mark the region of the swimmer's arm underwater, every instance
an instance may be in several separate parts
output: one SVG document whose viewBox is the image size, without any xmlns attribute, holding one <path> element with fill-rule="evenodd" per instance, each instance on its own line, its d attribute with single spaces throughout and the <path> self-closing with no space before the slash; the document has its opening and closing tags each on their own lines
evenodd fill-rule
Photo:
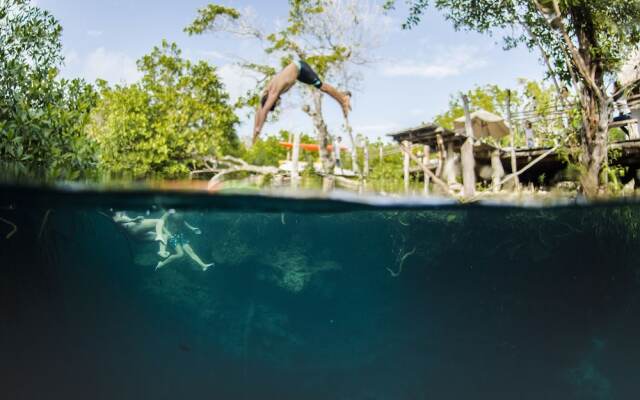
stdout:
<svg viewBox="0 0 640 400">
<path fill-rule="evenodd" d="M 199 235 L 202 233 L 201 229 L 198 228 L 189 224 L 189 223 L 185 221 L 184 224 L 184 225 L 194 233 L 197 235 Z"/>
</svg>

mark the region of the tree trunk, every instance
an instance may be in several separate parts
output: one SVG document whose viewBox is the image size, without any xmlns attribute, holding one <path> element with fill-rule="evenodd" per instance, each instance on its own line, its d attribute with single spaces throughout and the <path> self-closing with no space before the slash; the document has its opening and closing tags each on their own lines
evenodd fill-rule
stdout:
<svg viewBox="0 0 640 400">
<path fill-rule="evenodd" d="M 608 148 L 608 131 L 610 108 L 610 100 L 607 95 L 604 77 L 603 60 L 593 51 L 599 47 L 599 39 L 591 19 L 584 6 L 577 4 L 568 8 L 577 39 L 578 49 L 573 48 L 565 32 L 565 39 L 575 66 L 574 72 L 580 79 L 581 83 L 580 96 L 582 112 L 583 128 L 581 139 L 582 150 L 581 161 L 583 169 L 581 177 L 581 183 L 584 194 L 588 197 L 595 197 L 604 186 L 601 180 L 601 175 L 606 164 Z M 557 0 L 554 0 L 554 8 L 559 9 Z"/>
<path fill-rule="evenodd" d="M 331 157 L 327 149 L 330 139 L 328 129 L 323 117 L 322 110 L 322 94 L 318 91 L 313 91 L 313 109 L 307 106 L 305 106 L 303 110 L 311 117 L 317 134 L 319 149 L 319 154 L 322 166 L 322 172 L 327 174 L 332 171 L 335 163 Z"/>
<path fill-rule="evenodd" d="M 599 100 L 587 92 L 582 95 L 586 97 L 589 107 L 583 107 L 584 116 L 582 146 L 581 163 L 583 167 L 583 172 L 581 176 L 581 182 L 584 194 L 589 197 L 595 197 L 603 187 L 603 183 L 601 174 L 606 166 L 609 116 L 609 106 L 608 99 Z"/>
</svg>

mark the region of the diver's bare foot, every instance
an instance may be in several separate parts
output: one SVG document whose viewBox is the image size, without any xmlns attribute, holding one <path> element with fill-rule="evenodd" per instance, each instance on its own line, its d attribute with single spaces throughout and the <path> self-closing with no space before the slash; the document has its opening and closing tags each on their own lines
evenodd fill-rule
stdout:
<svg viewBox="0 0 640 400">
<path fill-rule="evenodd" d="M 348 117 L 349 112 L 352 110 L 350 102 L 351 100 L 351 95 L 352 94 L 348 93 L 343 95 L 341 104 L 344 116 Z"/>
<path fill-rule="evenodd" d="M 164 265 L 162 261 L 158 263 L 155 268 L 155 271 L 157 271 L 164 267 Z"/>
<path fill-rule="evenodd" d="M 211 267 L 216 265 L 215 264 L 215 263 L 212 263 L 204 265 L 202 269 L 204 273 L 205 272 Z"/>
</svg>

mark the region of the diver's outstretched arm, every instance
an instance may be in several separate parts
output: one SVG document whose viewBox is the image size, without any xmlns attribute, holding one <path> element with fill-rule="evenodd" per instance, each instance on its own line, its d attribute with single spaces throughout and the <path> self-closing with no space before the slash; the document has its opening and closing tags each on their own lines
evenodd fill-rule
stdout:
<svg viewBox="0 0 640 400">
<path fill-rule="evenodd" d="M 207 264 L 204 263 L 201 259 L 194 251 L 192 247 L 188 244 L 183 244 L 184 250 L 191 259 L 195 262 L 205 271 L 210 267 L 215 265 L 215 263 Z"/>
<path fill-rule="evenodd" d="M 268 114 L 273 107 L 276 103 L 279 97 L 279 93 L 274 91 L 270 91 L 267 98 L 266 102 L 257 110 L 255 118 L 254 127 L 254 131 L 253 136 L 252 143 L 256 143 L 257 139 L 261 132 L 265 122 Z"/>
</svg>

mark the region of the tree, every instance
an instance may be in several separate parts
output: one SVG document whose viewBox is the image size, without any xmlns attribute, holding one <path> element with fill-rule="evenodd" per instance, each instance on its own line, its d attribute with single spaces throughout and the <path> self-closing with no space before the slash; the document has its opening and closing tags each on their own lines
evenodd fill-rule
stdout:
<svg viewBox="0 0 640 400">
<path fill-rule="evenodd" d="M 0 5 L 0 161 L 7 167 L 52 178 L 77 178 L 91 173 L 95 164 L 93 148 L 84 131 L 90 111 L 94 105 L 97 97 L 93 87 L 80 80 L 66 80 L 58 78 L 58 69 L 63 61 L 60 39 L 62 28 L 51 14 L 30 4 L 25 0 L 1 0 Z"/>
<path fill-rule="evenodd" d="M 370 54 L 384 29 L 380 21 L 381 9 L 365 0 L 289 0 L 289 10 L 286 26 L 274 32 L 266 32 L 258 28 L 256 23 L 250 17 L 232 8 L 211 4 L 199 10 L 197 19 L 184 30 L 191 35 L 212 32 L 226 32 L 242 38 L 256 39 L 265 45 L 265 52 L 277 58 L 279 62 L 277 67 L 249 62 L 241 62 L 240 65 L 264 76 L 254 91 L 247 96 L 246 104 L 252 107 L 257 106 L 260 94 L 268 80 L 277 72 L 278 68 L 285 66 L 295 59 L 304 59 L 323 78 L 339 85 L 346 90 L 355 90 L 361 78 L 360 67 L 374 61 Z M 305 105 L 304 109 L 313 121 L 320 147 L 320 154 L 325 170 L 329 171 L 332 165 L 330 153 L 325 150 L 330 140 L 322 109 L 322 93 L 298 85 Z M 347 129 L 348 136 L 353 140 L 351 132 Z"/>
<path fill-rule="evenodd" d="M 583 191 L 590 196 L 596 195 L 603 182 L 600 178 L 606 161 L 609 119 L 613 97 L 607 94 L 608 81 L 614 79 L 621 63 L 640 43 L 640 0 L 479 0 L 472 2 L 461 0 L 434 0 L 435 7 L 445 12 L 445 17 L 451 21 L 457 29 L 468 29 L 483 33 L 498 33 L 504 36 L 506 49 L 523 44 L 530 49 L 538 49 L 548 68 L 548 75 L 557 82 L 561 82 L 574 88 L 578 94 L 582 118 L 582 125 L 579 134 L 581 146 L 582 183 Z M 409 28 L 419 23 L 423 13 L 430 5 L 430 0 L 409 0 L 411 12 L 403 27 Z M 393 6 L 394 0 L 387 1 L 387 9 Z"/>
<path fill-rule="evenodd" d="M 192 63 L 182 57 L 177 45 L 163 41 L 161 47 L 155 47 L 152 52 L 138 61 L 138 68 L 143 74 L 142 81 L 131 85 L 110 87 L 105 82 L 101 83 L 101 99 L 93 114 L 89 132 L 99 145 L 99 158 L 102 169 L 111 174 L 130 176 L 136 178 L 156 176 L 167 178 L 183 177 L 191 170 L 201 165 L 204 157 L 238 153 L 240 146 L 235 130 L 238 119 L 229 103 L 229 97 L 214 67 L 204 62 Z"/>
</svg>

